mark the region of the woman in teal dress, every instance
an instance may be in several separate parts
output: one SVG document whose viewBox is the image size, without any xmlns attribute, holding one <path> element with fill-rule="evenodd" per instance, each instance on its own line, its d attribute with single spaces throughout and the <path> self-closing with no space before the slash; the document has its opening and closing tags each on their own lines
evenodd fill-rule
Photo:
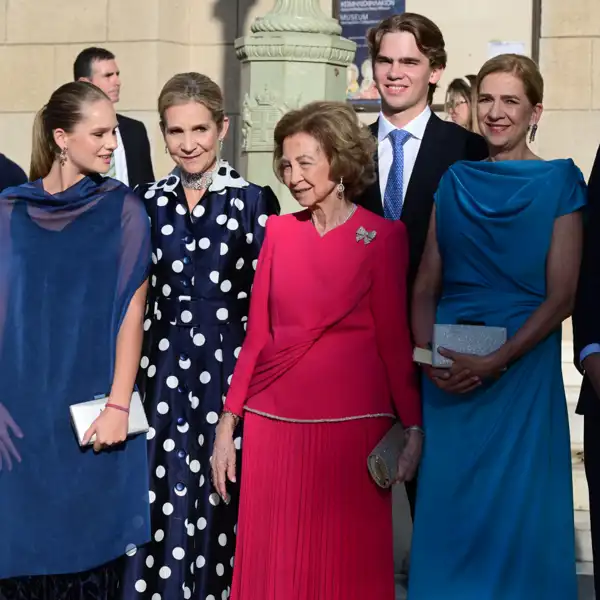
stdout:
<svg viewBox="0 0 600 600">
<path fill-rule="evenodd" d="M 478 76 L 478 121 L 491 153 L 488 162 L 458 162 L 445 174 L 438 189 L 427 245 L 414 292 L 412 323 L 416 346 L 430 345 L 434 323 L 474 322 L 508 328 L 508 341 L 498 352 L 482 357 L 443 351 L 454 363 L 449 371 L 425 367 L 423 394 L 425 438 L 414 527 L 409 586 L 409 600 L 577 600 L 569 429 L 561 368 L 561 322 L 570 315 L 578 278 L 581 250 L 581 210 L 587 199 L 582 174 L 571 160 L 542 161 L 527 147 L 527 133 L 533 138 L 542 112 L 543 81 L 535 64 L 524 56 L 503 55 L 486 62 Z"/>
</svg>

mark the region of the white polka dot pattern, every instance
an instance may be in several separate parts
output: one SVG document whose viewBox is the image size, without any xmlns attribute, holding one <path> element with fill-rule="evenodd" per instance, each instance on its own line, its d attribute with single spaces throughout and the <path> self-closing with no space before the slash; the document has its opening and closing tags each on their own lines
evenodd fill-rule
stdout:
<svg viewBox="0 0 600 600">
<path fill-rule="evenodd" d="M 177 176 L 142 188 L 150 216 L 152 232 L 151 302 L 144 321 L 145 339 L 140 365 L 141 380 L 150 427 L 148 434 L 152 541 L 144 546 L 125 549 L 128 567 L 122 581 L 123 597 L 142 600 L 164 600 L 187 598 L 198 600 L 221 600 L 229 598 L 233 565 L 239 484 L 228 486 L 232 501 L 226 505 L 212 487 L 209 462 L 215 430 L 235 365 L 241 349 L 254 271 L 252 267 L 264 238 L 266 218 L 274 210 L 267 205 L 260 188 L 248 184 L 223 162 L 209 190 L 190 213 Z M 236 432 L 234 444 L 238 452 L 242 446 L 241 432 Z"/>
</svg>

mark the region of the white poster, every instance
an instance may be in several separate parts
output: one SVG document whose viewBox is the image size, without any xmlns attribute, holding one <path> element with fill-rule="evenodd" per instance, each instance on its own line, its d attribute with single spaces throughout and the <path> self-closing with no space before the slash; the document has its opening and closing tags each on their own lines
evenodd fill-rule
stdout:
<svg viewBox="0 0 600 600">
<path fill-rule="evenodd" d="M 499 55 L 508 53 L 524 55 L 527 54 L 526 49 L 526 45 L 524 42 L 508 41 L 490 41 L 488 44 L 488 50 L 487 54 L 489 59 Z"/>
</svg>

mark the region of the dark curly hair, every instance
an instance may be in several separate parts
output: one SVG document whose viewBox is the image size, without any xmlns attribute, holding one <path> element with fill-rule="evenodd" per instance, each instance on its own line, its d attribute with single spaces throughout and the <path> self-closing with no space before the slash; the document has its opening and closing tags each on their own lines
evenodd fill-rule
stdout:
<svg viewBox="0 0 600 600">
<path fill-rule="evenodd" d="M 282 181 L 282 168 L 283 144 L 285 139 L 299 133 L 308 134 L 318 141 L 330 164 L 330 179 L 335 182 L 343 178 L 347 199 L 356 198 L 369 185 L 375 180 L 374 156 L 377 144 L 368 127 L 361 124 L 354 110 L 347 103 L 328 101 L 317 101 L 308 104 L 299 109 L 291 111 L 284 115 L 278 123 L 274 132 L 275 145 L 274 156 L 274 170 L 278 178 Z"/>
</svg>

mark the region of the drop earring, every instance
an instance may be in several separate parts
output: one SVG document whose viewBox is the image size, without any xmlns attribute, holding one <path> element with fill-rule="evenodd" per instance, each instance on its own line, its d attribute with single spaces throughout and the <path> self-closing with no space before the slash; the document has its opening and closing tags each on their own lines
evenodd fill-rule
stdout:
<svg viewBox="0 0 600 600">
<path fill-rule="evenodd" d="M 63 147 L 60 152 L 59 157 L 59 163 L 61 167 L 64 167 L 67 161 L 67 151 L 65 147 Z"/>
<path fill-rule="evenodd" d="M 169 153 L 168 152 L 168 148 L 166 144 L 165 146 L 165 154 Z"/>
<path fill-rule="evenodd" d="M 531 127 L 530 131 L 529 140 L 530 143 L 534 142 L 538 127 L 538 125 L 537 124 L 533 124 Z"/>
<path fill-rule="evenodd" d="M 345 187 L 343 183 L 343 177 L 340 177 L 340 182 L 337 186 L 336 190 L 336 194 L 339 199 L 343 199 L 344 195 Z"/>
</svg>

